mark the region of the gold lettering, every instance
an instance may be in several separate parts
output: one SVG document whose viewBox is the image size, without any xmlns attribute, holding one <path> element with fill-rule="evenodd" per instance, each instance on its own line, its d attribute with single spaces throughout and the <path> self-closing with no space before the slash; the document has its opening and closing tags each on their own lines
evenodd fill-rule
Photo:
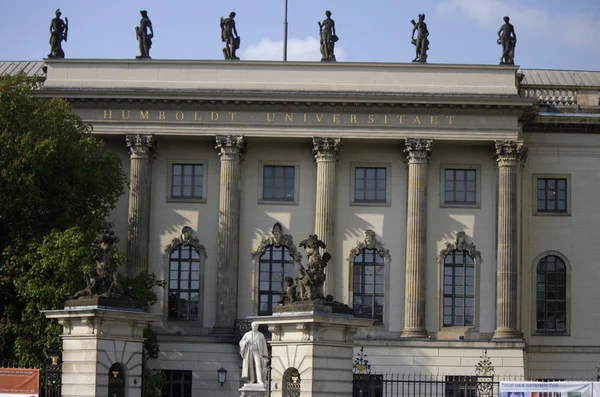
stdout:
<svg viewBox="0 0 600 397">
<path fill-rule="evenodd" d="M 305 112 L 303 115 L 303 122 L 306 123 L 307 121 L 307 115 Z"/>
<path fill-rule="evenodd" d="M 122 113 L 122 119 L 127 120 L 130 118 L 130 112 L 128 109 L 127 111 L 123 110 Z"/>
<path fill-rule="evenodd" d="M 450 125 L 452 125 L 453 119 L 456 117 L 454 116 L 446 116 L 447 120 L 448 118 L 449 124 Z"/>
<path fill-rule="evenodd" d="M 267 121 L 269 122 L 273 122 L 275 119 L 275 113 L 267 113 Z"/>
<path fill-rule="evenodd" d="M 112 110 L 104 110 L 104 118 L 106 121 L 107 117 L 108 119 L 112 119 Z"/>
<path fill-rule="evenodd" d="M 374 117 L 374 115 L 368 115 L 368 124 L 373 124 L 375 122 Z"/>
<path fill-rule="evenodd" d="M 357 123 L 357 116 L 355 114 L 351 114 L 350 117 L 350 123 Z"/>
<path fill-rule="evenodd" d="M 198 116 L 198 112 L 196 110 L 194 113 L 194 120 L 197 121 L 201 120 L 201 117 Z"/>
<path fill-rule="evenodd" d="M 285 118 L 286 123 L 288 121 L 292 122 L 293 120 L 293 113 L 291 114 L 286 113 Z"/>
<path fill-rule="evenodd" d="M 398 115 L 396 116 L 399 120 L 399 124 L 403 124 L 403 121 L 406 116 L 404 115 Z"/>
<path fill-rule="evenodd" d="M 234 120 L 235 115 L 237 115 L 237 112 L 228 112 L 228 113 L 231 117 L 231 121 L 235 121 Z"/>
<path fill-rule="evenodd" d="M 211 121 L 215 121 L 219 119 L 219 113 L 215 112 L 211 112 Z"/>
<path fill-rule="evenodd" d="M 176 113 L 176 120 L 183 120 L 184 118 L 184 112 L 179 111 L 179 112 Z"/>
<path fill-rule="evenodd" d="M 413 122 L 413 124 L 419 124 L 419 125 L 421 124 L 419 116 L 417 116 L 419 115 L 415 116 L 415 118 Z"/>
<path fill-rule="evenodd" d="M 338 114 L 334 114 L 333 117 L 333 123 L 340 123 L 339 117 L 341 116 Z"/>
<path fill-rule="evenodd" d="M 387 120 L 388 116 L 386 115 L 384 115 L 384 124 L 387 124 Z"/>
<path fill-rule="evenodd" d="M 159 111 L 159 120 L 166 120 L 166 115 L 164 111 Z"/>
<path fill-rule="evenodd" d="M 437 116 L 431 116 L 430 120 L 430 124 L 438 124 L 437 120 Z"/>
<path fill-rule="evenodd" d="M 149 111 L 140 111 L 140 120 L 148 120 L 149 118 Z"/>
<path fill-rule="evenodd" d="M 324 114 L 316 114 L 316 118 L 319 123 L 322 121 L 323 115 Z"/>
</svg>

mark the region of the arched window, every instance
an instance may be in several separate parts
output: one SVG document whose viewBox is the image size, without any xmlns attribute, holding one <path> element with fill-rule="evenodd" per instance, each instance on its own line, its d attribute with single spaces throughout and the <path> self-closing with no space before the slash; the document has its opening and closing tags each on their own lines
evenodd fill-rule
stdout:
<svg viewBox="0 0 600 397">
<path fill-rule="evenodd" d="M 564 262 L 560 257 L 553 255 L 547 255 L 540 260 L 537 265 L 536 278 L 536 331 L 541 332 L 554 332 L 561 333 L 567 331 L 567 313 L 566 309 L 567 281 L 567 269 Z"/>
<path fill-rule="evenodd" d="M 165 248 L 165 253 L 168 254 L 169 261 L 168 265 L 169 269 L 168 296 L 168 318 L 172 320 L 193 321 L 200 321 L 202 312 L 203 300 L 202 293 L 204 270 L 204 261 L 206 257 L 204 246 L 200 245 L 198 238 L 193 235 L 193 230 L 187 226 L 182 229 L 182 233 L 180 237 L 173 239 L 171 243 Z"/>
<path fill-rule="evenodd" d="M 348 259 L 351 265 L 352 276 L 351 287 L 352 305 L 354 309 L 355 317 L 369 318 L 376 319 L 375 324 L 383 324 L 384 320 L 385 290 L 385 263 L 390 261 L 389 251 L 385 249 L 382 243 L 376 239 L 375 231 L 367 230 L 364 233 L 364 240 L 358 242 L 356 246 L 351 250 Z"/>
<path fill-rule="evenodd" d="M 299 397 L 301 393 L 301 383 L 300 374 L 297 369 L 292 367 L 286 370 L 283 375 L 283 383 L 284 397 Z"/>
<path fill-rule="evenodd" d="M 271 235 L 263 238 L 259 246 L 253 253 L 253 257 L 258 263 L 258 294 L 257 298 L 258 304 L 258 316 L 271 315 L 275 306 L 279 303 L 280 299 L 286 294 L 287 287 L 285 283 L 285 278 L 290 277 L 294 278 L 297 273 L 295 263 L 300 267 L 300 254 L 297 252 L 291 235 L 284 235 L 281 224 L 275 223 L 271 231 Z"/>
</svg>

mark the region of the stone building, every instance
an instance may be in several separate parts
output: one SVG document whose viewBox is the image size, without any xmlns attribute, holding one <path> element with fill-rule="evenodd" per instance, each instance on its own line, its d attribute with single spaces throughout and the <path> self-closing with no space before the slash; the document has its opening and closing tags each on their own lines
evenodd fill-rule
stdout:
<svg viewBox="0 0 600 397">
<path fill-rule="evenodd" d="M 0 63 L 0 73 L 11 73 L 20 68 L 43 76 L 39 97 L 67 97 L 76 112 L 122 159 L 131 184 L 112 215 L 116 231 L 128 252 L 127 274 L 149 270 L 168 282 L 154 311 L 164 315 L 165 322 L 157 327 L 162 357 L 152 364 L 167 371 L 171 387 L 191 390 L 197 395 L 235 395 L 239 385 L 240 361 L 234 336 L 245 318 L 270 314 L 285 290 L 284 276 L 298 277 L 299 242 L 314 232 L 325 242 L 332 258 L 327 268 L 326 292 L 354 308 L 356 315 L 373 318 L 376 324 L 357 333 L 356 352 L 363 346 L 374 373 L 470 374 L 485 348 L 499 375 L 516 375 L 531 379 L 595 378 L 600 356 L 596 333 L 600 325 L 598 270 L 600 218 L 597 208 L 600 190 L 599 72 L 529 70 L 511 66 L 474 65 L 270 62 L 79 60 L 47 60 L 43 74 L 40 63 Z M 214 372 L 222 367 L 228 370 L 227 382 L 221 387 Z"/>
</svg>

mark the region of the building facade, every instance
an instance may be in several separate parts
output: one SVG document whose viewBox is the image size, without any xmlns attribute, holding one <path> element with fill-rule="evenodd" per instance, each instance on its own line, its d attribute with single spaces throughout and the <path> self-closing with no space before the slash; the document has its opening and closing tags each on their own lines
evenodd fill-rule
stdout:
<svg viewBox="0 0 600 397">
<path fill-rule="evenodd" d="M 600 358 L 596 329 L 600 326 L 598 276 L 595 260 L 600 254 L 600 217 L 596 208 L 600 191 L 600 114 L 598 104 L 600 72 L 524 70 L 514 66 L 409 64 L 187 61 L 49 60 L 39 96 L 68 98 L 77 114 L 121 157 L 131 185 L 112 214 L 116 230 L 127 253 L 127 275 L 151 270 L 168 283 L 153 311 L 164 316 L 163 325 L 156 325 L 162 356 L 152 364 L 167 371 L 171 387 L 191 389 L 197 395 L 236 395 L 241 364 L 235 335 L 246 318 L 269 314 L 286 290 L 285 277 L 296 277 L 305 260 L 299 242 L 316 232 L 332 256 L 327 268 L 326 293 L 355 308 L 355 315 L 373 318 L 374 326 L 359 331 L 355 349 L 365 348 L 373 373 L 471 374 L 485 348 L 499 374 L 531 378 L 595 377 Z M 221 388 L 214 372 L 223 366 L 228 372 L 228 381 Z"/>
</svg>

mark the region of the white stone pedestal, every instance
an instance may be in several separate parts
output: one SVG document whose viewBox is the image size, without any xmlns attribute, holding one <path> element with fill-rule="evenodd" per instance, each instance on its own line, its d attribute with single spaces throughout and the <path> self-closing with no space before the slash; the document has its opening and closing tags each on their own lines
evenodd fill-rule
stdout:
<svg viewBox="0 0 600 397">
<path fill-rule="evenodd" d="M 62 397 L 103 397 L 108 396 L 109 376 L 116 376 L 109 373 L 109 369 L 116 363 L 123 367 L 126 392 L 126 397 L 140 397 L 142 393 L 142 356 L 143 330 L 149 323 L 159 321 L 161 316 L 133 309 L 113 308 L 98 304 L 85 306 L 67 307 L 63 310 L 44 311 L 45 317 L 58 319 L 59 324 L 63 326 L 62 385 Z"/>
<path fill-rule="evenodd" d="M 372 325 L 373 320 L 356 318 L 351 314 L 334 314 L 327 306 L 314 305 L 314 311 L 292 312 L 286 307 L 286 312 L 276 313 L 272 316 L 255 318 L 254 321 L 259 324 L 267 324 L 272 335 L 271 380 L 271 397 L 286 397 L 285 389 L 291 381 L 293 388 L 299 388 L 301 397 L 348 397 L 352 396 L 353 366 L 353 344 L 354 336 L 358 328 Z"/>
<path fill-rule="evenodd" d="M 267 392 L 266 385 L 262 384 L 258 384 L 254 383 L 255 384 L 246 384 L 241 388 L 239 390 L 239 397 L 267 397 Z"/>
</svg>

